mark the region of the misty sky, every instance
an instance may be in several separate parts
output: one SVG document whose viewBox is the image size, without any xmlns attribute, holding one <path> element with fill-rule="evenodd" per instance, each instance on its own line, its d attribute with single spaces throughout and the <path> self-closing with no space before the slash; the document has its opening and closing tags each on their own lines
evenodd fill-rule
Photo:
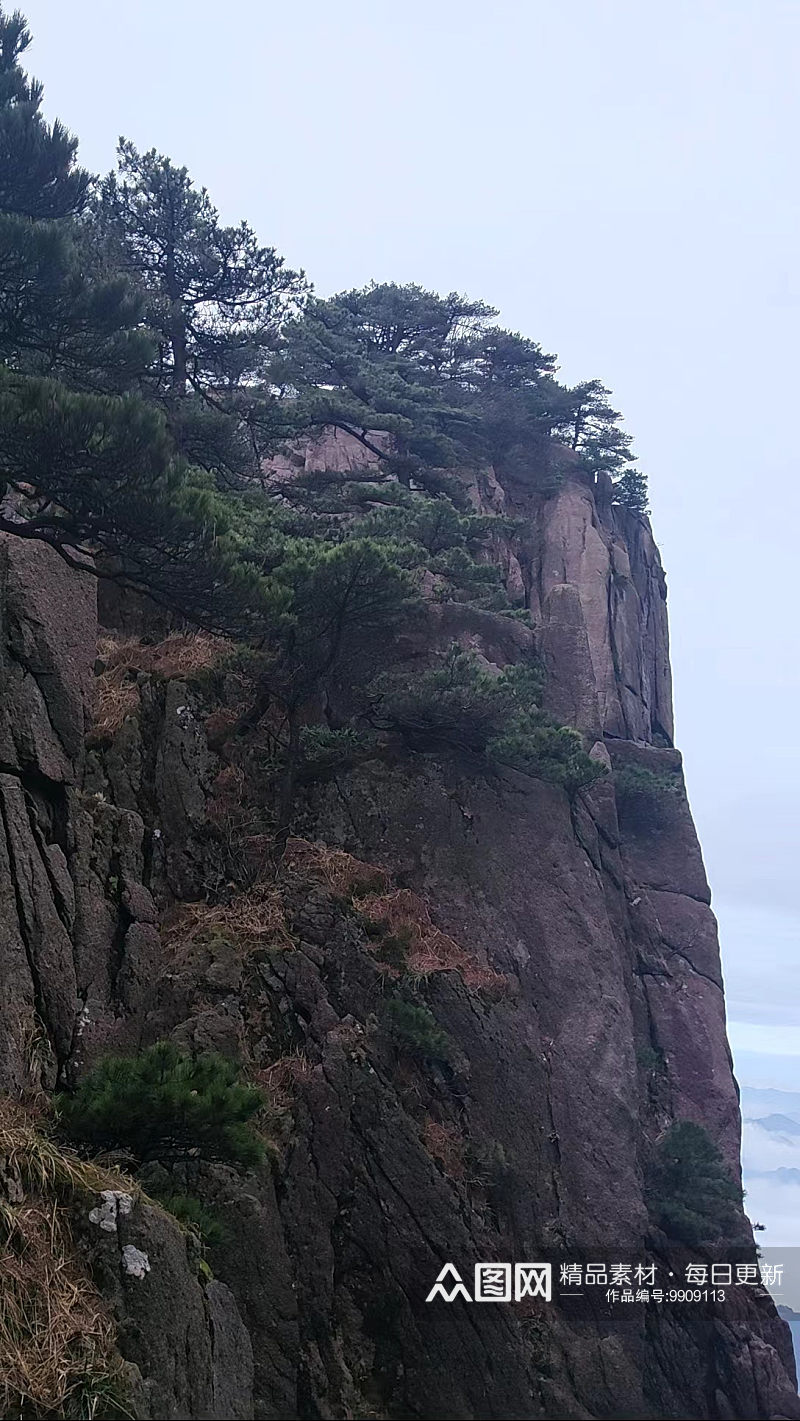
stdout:
<svg viewBox="0 0 800 1421">
<path fill-rule="evenodd" d="M 140 0 L 123 7 L 100 0 L 20 0 L 36 33 L 29 64 L 46 84 L 46 108 L 80 134 L 82 161 L 96 172 L 109 168 L 119 133 L 143 148 L 155 145 L 206 185 L 226 220 L 245 218 L 294 265 L 303 265 L 322 295 L 374 279 L 413 280 L 442 292 L 457 289 L 499 306 L 502 320 L 558 354 L 566 382 L 598 376 L 612 388 L 650 479 L 654 527 L 668 573 L 678 736 L 721 924 L 730 1022 L 740 1078 L 754 1085 L 800 1089 L 800 998 L 795 990 L 800 904 L 797 595 L 800 514 L 795 427 L 800 289 L 797 263 L 800 6 L 796 0 L 558 0 L 408 0 L 394 7 L 371 0 L 239 0 L 222 7 L 200 0 Z"/>
</svg>

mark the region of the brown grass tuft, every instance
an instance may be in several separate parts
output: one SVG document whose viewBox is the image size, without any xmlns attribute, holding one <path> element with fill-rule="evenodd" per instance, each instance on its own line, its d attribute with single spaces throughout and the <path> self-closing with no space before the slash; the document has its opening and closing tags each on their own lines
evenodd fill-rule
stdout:
<svg viewBox="0 0 800 1421">
<path fill-rule="evenodd" d="M 136 638 L 124 638 L 102 637 L 98 644 L 98 655 L 106 664 L 105 675 L 114 670 L 154 672 L 169 679 L 191 675 L 215 667 L 222 657 L 230 652 L 232 646 L 228 640 L 202 632 L 180 633 L 174 632 L 157 644 L 148 644 Z"/>
<path fill-rule="evenodd" d="M 406 943 L 405 966 L 414 976 L 425 977 L 437 971 L 457 971 L 468 986 L 499 997 L 508 989 L 508 977 L 481 965 L 474 955 L 433 923 L 428 905 L 421 896 L 408 889 L 393 888 L 390 874 L 384 869 L 320 842 L 292 838 L 288 841 L 284 862 L 288 866 L 321 881 L 337 895 L 352 898 L 355 909 L 385 930 L 385 936 L 394 936 Z"/>
<path fill-rule="evenodd" d="M 71 1237 L 67 1206 L 74 1196 L 104 1188 L 131 1188 L 127 1179 L 110 1174 L 63 1151 L 37 1129 L 33 1118 L 10 1100 L 0 1099 L 0 1252 L 0 1415 L 126 1415 L 120 1400 L 120 1369 L 113 1352 L 114 1330 L 108 1310 L 81 1263 Z"/>
<path fill-rule="evenodd" d="M 423 1125 L 421 1133 L 423 1144 L 428 1152 L 440 1165 L 443 1171 L 449 1178 L 460 1181 L 466 1179 L 467 1173 L 465 1157 L 465 1142 L 457 1127 L 452 1124 L 447 1124 L 428 1118 Z"/>
<path fill-rule="evenodd" d="M 96 743 L 106 743 L 114 737 L 128 717 L 137 711 L 140 703 L 139 688 L 133 680 L 120 677 L 112 673 L 104 673 L 94 681 L 93 694 L 91 740 Z"/>
<path fill-rule="evenodd" d="M 360 896 L 365 893 L 388 889 L 391 879 L 387 871 L 375 865 L 364 862 L 342 850 L 333 848 L 321 842 L 312 842 L 299 838 L 289 838 L 283 862 L 288 867 L 307 874 L 321 881 L 333 892 L 339 896 Z"/>
<path fill-rule="evenodd" d="M 101 742 L 110 739 L 139 705 L 139 691 L 135 679 L 136 672 L 152 672 L 167 678 L 183 677 L 213 668 L 230 649 L 230 644 L 225 639 L 198 632 L 190 633 L 172 633 L 160 643 L 150 645 L 134 637 L 121 638 L 103 637 L 98 641 L 98 656 L 105 664 L 105 669 L 94 680 L 93 739 Z"/>
<path fill-rule="evenodd" d="M 211 905 L 205 902 L 183 903 L 165 921 L 162 934 L 165 941 L 178 945 L 223 938 L 247 951 L 266 946 L 291 947 L 293 942 L 287 926 L 280 894 L 273 884 L 257 883 L 247 890 L 236 894 L 228 904 Z"/>
<path fill-rule="evenodd" d="M 213 748 L 222 747 L 231 736 L 247 706 L 245 702 L 239 702 L 233 706 L 218 707 L 206 716 L 203 723 L 205 732 L 209 745 Z"/>
<path fill-rule="evenodd" d="M 387 935 L 397 936 L 408 944 L 405 954 L 407 970 L 421 978 L 440 971 L 457 971 L 468 987 L 502 995 L 509 983 L 504 975 L 481 965 L 471 953 L 453 938 L 436 927 L 431 918 L 430 910 L 424 899 L 409 889 L 396 889 L 382 893 L 371 893 L 358 900 L 358 909 L 373 922 L 386 928 Z"/>
<path fill-rule="evenodd" d="M 280 1114 L 288 1112 L 295 1100 L 301 1083 L 308 1078 L 312 1070 L 311 1062 L 303 1051 L 298 1050 L 282 1057 L 268 1066 L 261 1068 L 254 1073 L 254 1079 L 266 1092 L 269 1107 L 272 1111 Z"/>
<path fill-rule="evenodd" d="M 68 1198 L 77 1193 L 94 1193 L 106 1189 L 123 1189 L 132 1193 L 139 1192 L 132 1179 L 79 1156 L 51 1139 L 44 1131 L 44 1122 L 39 1114 L 4 1096 L 0 1096 L 0 1158 L 4 1161 L 5 1176 L 19 1176 L 25 1190 Z"/>
</svg>

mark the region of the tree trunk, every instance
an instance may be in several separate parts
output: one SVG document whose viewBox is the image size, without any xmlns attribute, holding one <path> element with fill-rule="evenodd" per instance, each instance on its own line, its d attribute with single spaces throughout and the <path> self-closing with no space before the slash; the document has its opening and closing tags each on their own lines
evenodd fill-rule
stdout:
<svg viewBox="0 0 800 1421">
<path fill-rule="evenodd" d="M 165 283 L 169 302 L 169 336 L 172 349 L 173 364 L 171 393 L 172 399 L 181 399 L 185 395 L 187 375 L 187 343 L 185 318 L 182 299 L 175 270 L 174 254 L 170 252 L 167 258 Z"/>
<path fill-rule="evenodd" d="M 297 708 L 290 708 L 288 712 L 288 740 L 285 767 L 281 782 L 278 807 L 278 817 L 272 855 L 274 865 L 276 870 L 283 858 L 290 831 L 294 804 L 297 770 L 300 752 L 300 726 Z"/>
</svg>

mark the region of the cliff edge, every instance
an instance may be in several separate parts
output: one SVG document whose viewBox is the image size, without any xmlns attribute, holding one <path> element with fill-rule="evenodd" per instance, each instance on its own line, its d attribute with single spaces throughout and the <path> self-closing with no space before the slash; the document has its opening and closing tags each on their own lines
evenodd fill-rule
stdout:
<svg viewBox="0 0 800 1421">
<path fill-rule="evenodd" d="M 73 1083 L 105 1051 L 131 1051 L 166 1036 L 191 1049 L 212 1048 L 241 1062 L 271 1099 L 271 1164 L 245 1176 L 224 1165 L 198 1165 L 192 1188 L 216 1209 L 226 1232 L 199 1270 L 179 1226 L 144 1201 L 103 1235 L 84 1204 L 72 1226 L 80 1265 L 105 1302 L 130 1379 L 133 1413 L 143 1417 L 800 1417 L 790 1336 L 763 1287 L 740 1288 L 724 1317 L 649 1306 L 612 1319 L 598 1306 L 572 1316 L 536 1298 L 523 1305 L 425 1302 L 445 1261 L 469 1278 L 474 1262 L 562 1256 L 639 1259 L 650 1233 L 645 1177 L 651 1147 L 675 1120 L 703 1125 L 738 1178 L 740 1115 L 727 1040 L 716 923 L 673 738 L 665 579 L 648 524 L 569 468 L 557 493 L 487 471 L 466 481 L 474 508 L 516 520 L 491 546 L 512 599 L 530 615 L 518 619 L 434 599 L 395 650 L 398 663 L 428 664 L 455 642 L 493 673 L 535 653 L 546 670 L 545 707 L 584 735 L 586 748 L 610 773 L 576 795 L 511 768 L 486 777 L 448 756 L 392 746 L 304 782 L 280 872 L 265 872 L 260 804 L 269 793 L 263 733 L 243 717 L 241 680 L 177 632 L 160 644 L 106 626 L 99 654 L 95 581 L 32 540 L 0 539 L 0 983 L 0 1084 L 21 1098 Z M 387 1025 L 386 998 L 407 979 L 439 1035 L 421 1043 Z M 148 1256 L 146 1272 L 125 1270 L 124 1242 Z M 336 724 L 338 687 L 330 686 L 325 714 Z"/>
</svg>

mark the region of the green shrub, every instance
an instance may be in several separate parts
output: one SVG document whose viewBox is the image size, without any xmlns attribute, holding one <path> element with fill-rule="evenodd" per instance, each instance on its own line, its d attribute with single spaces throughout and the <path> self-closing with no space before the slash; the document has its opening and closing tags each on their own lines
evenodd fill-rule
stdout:
<svg viewBox="0 0 800 1421">
<path fill-rule="evenodd" d="M 636 1049 L 636 1058 L 637 1064 L 645 1073 L 651 1074 L 664 1068 L 664 1054 L 662 1050 L 648 1045 L 644 1045 Z"/>
<path fill-rule="evenodd" d="M 212 1052 L 195 1057 L 184 1054 L 171 1042 L 160 1042 L 135 1057 L 108 1057 L 101 1060 L 81 1083 L 74 1095 L 61 1095 L 56 1103 L 62 1128 L 74 1138 L 96 1148 L 124 1148 L 142 1162 L 153 1160 L 169 1161 L 192 1158 L 220 1160 L 246 1166 L 256 1165 L 264 1156 L 264 1145 L 249 1123 L 264 1103 L 262 1093 L 241 1081 L 235 1065 Z"/>
<path fill-rule="evenodd" d="M 668 771 L 654 771 L 645 766 L 637 764 L 631 764 L 614 771 L 614 783 L 618 794 L 622 796 L 640 795 L 655 799 L 665 794 L 680 795 L 683 791 L 683 779 L 680 770 Z"/>
<path fill-rule="evenodd" d="M 306 780 L 334 769 L 350 765 L 369 752 L 374 740 L 374 736 L 349 726 L 334 730 L 322 725 L 302 727 L 300 734 L 300 775 Z"/>
<path fill-rule="evenodd" d="M 446 580 L 439 600 L 465 602 L 485 610 L 500 611 L 510 609 L 511 605 L 498 566 L 490 562 L 478 562 L 468 548 L 450 548 L 429 561 L 429 570 Z"/>
<path fill-rule="evenodd" d="M 731 1238 L 741 1234 L 741 1192 L 728 1171 L 718 1149 L 704 1128 L 692 1122 L 682 1121 L 674 1123 L 657 1145 L 648 1175 L 646 1199 L 652 1220 L 669 1238 L 691 1246 L 713 1243 L 721 1238 Z"/>
<path fill-rule="evenodd" d="M 503 616 L 504 618 L 519 621 L 530 628 L 533 624 L 532 616 L 530 609 L 526 607 L 515 606 L 505 609 L 500 609 L 499 615 Z"/>
<path fill-rule="evenodd" d="M 588 787 L 606 774 L 605 766 L 591 759 L 584 749 L 579 733 L 568 727 L 558 724 L 541 711 L 535 716 L 525 715 L 512 719 L 507 729 L 491 740 L 487 748 L 489 759 L 498 764 L 504 764 L 563 787 L 571 796 L 580 789 Z"/>
<path fill-rule="evenodd" d="M 448 1035 L 438 1025 L 431 1011 L 423 1005 L 417 1005 L 402 997 L 394 997 L 387 1002 L 383 1013 L 384 1021 L 395 1043 L 410 1054 L 423 1060 L 445 1062 L 449 1060 L 452 1052 L 452 1043 Z"/>
<path fill-rule="evenodd" d="M 613 502 L 622 505 L 630 511 L 642 517 L 646 516 L 648 512 L 648 491 L 646 475 L 636 468 L 628 468 L 614 481 Z"/>
<path fill-rule="evenodd" d="M 514 710 L 514 697 L 508 688 L 481 668 L 475 656 L 452 645 L 443 664 L 408 680 L 400 688 L 381 682 L 379 687 L 381 719 L 400 732 L 413 747 L 422 749 L 444 747 L 476 754 L 484 754 L 491 738 L 500 731 L 506 718 Z"/>
<path fill-rule="evenodd" d="M 225 1233 L 215 1210 L 205 1205 L 195 1195 L 165 1192 L 154 1195 L 163 1207 L 185 1227 L 195 1233 L 205 1245 L 217 1245 L 224 1242 Z"/>
<path fill-rule="evenodd" d="M 92 1421 L 96 1418 L 101 1418 L 105 1421 L 130 1421 L 134 1414 L 131 1409 L 131 1399 L 128 1393 L 128 1379 L 122 1369 L 107 1371 L 86 1369 L 66 1392 L 58 1415 L 63 1417 L 65 1421 Z M 21 1410 L 13 1414 L 30 1416 L 43 1414 L 39 1412 Z"/>
<path fill-rule="evenodd" d="M 544 677 L 541 667 L 530 662 L 512 666 L 493 677 L 481 666 L 476 656 L 453 645 L 441 666 L 421 674 L 400 690 L 380 687 L 379 715 L 386 726 L 399 731 L 414 749 L 442 749 L 483 757 L 487 762 L 510 767 L 563 786 L 570 794 L 604 776 L 605 769 L 585 753 L 579 733 L 554 721 L 540 706 Z"/>
</svg>

